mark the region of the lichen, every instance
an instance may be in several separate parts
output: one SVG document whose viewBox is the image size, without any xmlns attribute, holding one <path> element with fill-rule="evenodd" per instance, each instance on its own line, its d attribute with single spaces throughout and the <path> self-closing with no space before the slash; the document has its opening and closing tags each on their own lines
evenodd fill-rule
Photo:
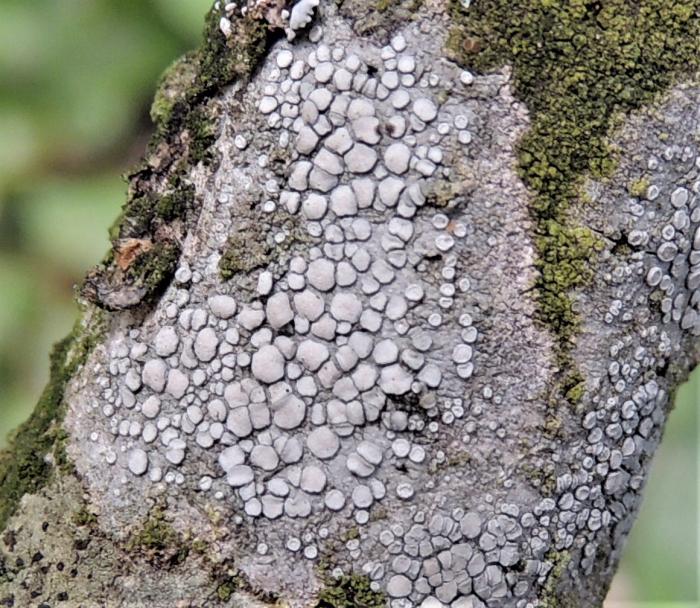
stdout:
<svg viewBox="0 0 700 608">
<path fill-rule="evenodd" d="M 382 593 L 371 590 L 371 580 L 366 576 L 354 574 L 341 577 L 335 580 L 330 580 L 320 593 L 315 608 L 385 608 L 388 604 L 386 596 Z"/>
<path fill-rule="evenodd" d="M 564 380 L 564 394 L 574 389 L 573 398 L 581 395 L 580 383 L 568 355 L 579 329 L 578 316 L 572 306 L 572 293 L 590 283 L 594 275 L 593 267 L 602 245 L 586 226 L 576 226 L 569 211 L 581 201 L 582 184 L 587 175 L 600 178 L 610 174 L 616 161 L 607 139 L 621 116 L 651 102 L 683 74 L 695 72 L 700 64 L 700 0 L 682 0 L 672 3 L 661 0 L 527 0 L 514 4 L 506 0 L 483 0 L 466 9 L 459 0 L 451 0 L 453 26 L 447 45 L 450 57 L 471 69 L 486 71 L 508 64 L 512 67 L 515 93 L 528 107 L 532 120 L 531 128 L 519 144 L 519 173 L 533 195 L 532 210 L 537 230 L 539 315 L 557 338 L 562 374 L 575 376 Z"/>
<path fill-rule="evenodd" d="M 50 378 L 31 417 L 12 434 L 8 448 L 0 452 L 0 530 L 4 529 L 9 519 L 14 513 L 23 495 L 27 493 L 36 493 L 48 483 L 54 473 L 56 464 L 62 464 L 66 468 L 68 460 L 65 450 L 61 425 L 65 412 L 64 394 L 67 383 L 84 363 L 104 332 L 104 319 L 96 313 L 89 323 L 79 320 L 70 334 L 55 345 L 50 356 Z"/>
</svg>

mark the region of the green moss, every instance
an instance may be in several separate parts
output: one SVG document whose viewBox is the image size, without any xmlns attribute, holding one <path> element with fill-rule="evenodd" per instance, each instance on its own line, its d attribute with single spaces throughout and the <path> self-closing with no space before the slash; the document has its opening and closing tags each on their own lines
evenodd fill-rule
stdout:
<svg viewBox="0 0 700 608">
<path fill-rule="evenodd" d="M 234 18 L 232 22 L 233 34 L 227 39 L 220 30 L 221 12 L 213 7 L 206 16 L 202 42 L 198 49 L 187 54 L 172 64 L 162 76 L 151 110 L 151 117 L 158 130 L 150 146 L 153 151 L 160 142 L 176 134 L 184 125 L 191 129 L 192 123 L 198 121 L 197 114 L 218 91 L 237 80 L 245 80 L 251 77 L 270 44 L 273 36 L 266 22 L 249 12 L 245 16 Z M 202 145 L 207 138 L 203 138 L 198 145 Z M 195 156 L 201 155 L 201 149 Z M 199 133 L 195 139 L 200 139 Z"/>
<path fill-rule="evenodd" d="M 252 75 L 270 44 L 273 36 L 265 21 L 258 19 L 250 12 L 243 17 L 234 18 L 232 22 L 233 34 L 227 39 L 219 29 L 221 11 L 212 8 L 206 17 L 202 42 L 198 49 L 187 54 L 175 62 L 163 75 L 151 109 L 151 116 L 157 127 L 156 138 L 150 147 L 155 148 L 157 142 L 178 131 L 182 124 L 186 124 L 190 115 L 222 88 L 237 80 L 246 80 Z"/>
<path fill-rule="evenodd" d="M 132 283 L 145 286 L 149 299 L 158 294 L 167 286 L 176 269 L 181 251 L 180 246 L 172 241 L 166 241 L 154 244 L 153 248 L 139 255 L 127 271 L 127 275 Z"/>
<path fill-rule="evenodd" d="M 153 511 L 141 530 L 136 533 L 129 542 L 131 549 L 137 548 L 152 551 L 164 551 L 178 539 L 177 535 L 173 528 L 165 521 L 163 510 L 157 509 Z"/>
<path fill-rule="evenodd" d="M 415 18 L 418 11 L 424 3 L 424 0 L 335 0 L 342 15 L 350 19 L 355 33 L 360 36 L 375 35 L 381 38 L 389 36 L 399 24 L 403 24 Z"/>
<path fill-rule="evenodd" d="M 523 475 L 531 484 L 545 495 L 551 495 L 556 489 L 556 474 L 552 468 L 544 468 L 540 466 L 535 466 L 530 462 L 524 462 L 519 465 L 519 473 Z"/>
<path fill-rule="evenodd" d="M 382 506 L 372 509 L 371 516 L 371 521 L 374 522 L 387 519 L 389 515 L 388 509 Z"/>
<path fill-rule="evenodd" d="M 597 254 L 604 249 L 604 242 L 586 227 L 568 225 L 555 219 L 545 219 L 539 222 L 539 232 L 535 240 L 540 256 L 538 264 L 541 273 L 539 297 L 543 316 L 558 337 L 563 351 L 567 351 L 571 340 L 578 329 L 578 315 L 573 309 L 573 303 L 570 296 L 572 290 L 586 285 L 593 277 Z"/>
<path fill-rule="evenodd" d="M 160 155 L 156 164 L 144 163 L 131 177 L 133 194 L 109 233 L 113 241 L 121 239 L 152 239 L 160 226 L 183 218 L 194 202 L 194 190 L 190 187 L 173 186 L 173 182 L 179 182 L 188 166 L 180 161 L 178 143 L 183 128 L 189 130 L 190 160 L 194 162 L 208 159 L 215 134 L 212 120 L 206 108 L 208 101 L 223 87 L 235 80 L 249 78 L 266 52 L 271 38 L 266 23 L 249 15 L 234 21 L 234 34 L 228 41 L 219 30 L 219 13 L 213 9 L 207 17 L 203 42 L 200 49 L 181 58 L 164 74 L 152 108 L 152 117 L 158 128 L 150 147 L 152 154 Z M 56 345 L 51 356 L 51 378 L 31 418 L 15 432 L 8 449 L 0 453 L 0 529 L 4 528 L 23 494 L 36 492 L 49 480 L 53 470 L 52 462 L 69 467 L 62 446 L 61 433 L 57 423 L 63 418 L 63 394 L 66 383 L 84 361 L 95 340 L 84 337 L 77 327 L 70 336 Z M 155 242 L 153 248 L 139 256 L 128 272 L 128 278 L 146 286 L 152 297 L 171 279 L 180 251 L 174 241 Z M 154 183 L 171 182 L 171 189 L 162 196 L 154 193 Z M 113 250 L 105 257 L 104 264 L 110 267 L 116 261 Z M 167 152 L 162 152 L 162 143 L 168 143 Z"/>
<path fill-rule="evenodd" d="M 95 514 L 90 511 L 86 506 L 83 506 L 75 512 L 72 517 L 72 521 L 75 526 L 82 527 L 91 526 L 97 523 L 97 518 Z"/>
<path fill-rule="evenodd" d="M 175 566 L 183 562 L 189 554 L 189 548 L 182 538 L 166 520 L 164 511 L 157 506 L 151 512 L 148 518 L 140 529 L 131 536 L 127 544 L 127 549 L 132 553 L 139 554 L 155 565 L 164 566 Z"/>
<path fill-rule="evenodd" d="M 169 223 L 179 218 L 183 208 L 180 203 L 178 195 L 174 194 L 167 194 L 160 198 L 155 205 L 155 214 L 160 218 L 167 223 Z"/>
<path fill-rule="evenodd" d="M 586 383 L 581 378 L 578 382 L 570 386 L 566 392 L 565 396 L 570 403 L 580 403 L 586 391 Z M 571 381 L 578 377 L 575 375 L 571 377 Z"/>
<path fill-rule="evenodd" d="M 80 288 L 82 297 L 107 310 L 119 310 L 152 304 L 168 285 L 176 270 L 181 251 L 180 244 L 184 229 L 182 221 L 193 206 L 194 190 L 187 194 L 180 192 L 166 194 L 160 198 L 148 198 L 148 207 L 152 210 L 146 215 L 140 215 L 145 205 L 142 197 L 136 206 L 127 205 L 122 215 L 109 232 L 114 246 L 106 255 L 101 264 L 88 274 Z M 142 219 L 150 225 L 149 231 L 141 232 L 134 229 L 134 218 Z M 133 216 L 135 207 L 139 211 Z"/>
<path fill-rule="evenodd" d="M 456 468 L 463 469 L 473 460 L 473 456 L 467 451 L 460 448 L 455 448 L 449 445 L 446 463 L 447 468 Z"/>
<path fill-rule="evenodd" d="M 630 195 L 634 197 L 639 198 L 643 197 L 646 193 L 651 184 L 647 177 L 643 177 L 631 183 L 628 187 L 628 191 Z"/>
<path fill-rule="evenodd" d="M 66 448 L 69 438 L 67 431 L 61 427 L 56 429 L 55 440 L 54 459 L 53 463 L 56 469 L 57 470 L 65 474 L 70 474 L 74 472 L 75 468 L 73 463 L 69 457 Z"/>
<path fill-rule="evenodd" d="M 188 134 L 188 142 L 189 158 L 192 164 L 195 165 L 200 162 L 207 163 L 211 161 L 213 153 L 213 147 L 217 139 L 216 121 L 211 110 L 205 104 L 197 107 L 189 113 L 185 123 Z"/>
<path fill-rule="evenodd" d="M 220 602 L 227 602 L 237 593 L 241 593 L 256 598 L 262 604 L 266 606 L 278 605 L 279 599 L 276 594 L 263 591 L 252 586 L 244 573 L 237 568 L 233 561 L 226 562 L 217 564 L 211 571 L 213 586 L 216 596 Z"/>
<path fill-rule="evenodd" d="M 217 588 L 216 592 L 219 600 L 225 602 L 229 601 L 237 589 L 237 585 L 234 579 L 230 580 L 220 584 Z"/>
<path fill-rule="evenodd" d="M 386 597 L 383 593 L 372 591 L 369 577 L 358 575 L 349 575 L 330 582 L 320 593 L 315 608 L 385 608 L 388 604 Z"/>
<path fill-rule="evenodd" d="M 561 582 L 565 580 L 567 567 L 571 561 L 571 554 L 567 551 L 560 552 L 551 552 L 547 554 L 546 560 L 552 562 L 553 566 L 548 576 L 540 602 L 541 608 L 578 608 L 580 605 L 580 600 L 571 594 L 562 591 L 560 587 Z"/>
<path fill-rule="evenodd" d="M 159 199 L 155 206 L 155 215 L 161 222 L 170 223 L 178 219 L 184 219 L 187 213 L 194 208 L 195 202 L 195 187 L 191 184 L 185 184 L 179 177 L 172 180 L 172 189 Z"/>
<path fill-rule="evenodd" d="M 105 264 L 110 265 L 115 258 L 115 251 L 118 251 L 122 240 L 135 239 L 143 240 L 144 245 L 135 257 L 126 266 L 124 277 L 128 283 L 145 288 L 145 299 L 149 300 L 160 294 L 163 289 L 169 282 L 176 269 L 181 250 L 176 240 L 172 238 L 158 239 L 159 228 L 165 225 L 172 225 L 178 221 L 184 221 L 189 213 L 195 209 L 195 189 L 193 185 L 187 184 L 180 178 L 173 178 L 165 194 L 160 197 L 148 194 L 135 197 L 126 203 L 118 220 L 110 230 L 110 236 L 116 247 L 106 259 Z"/>
<path fill-rule="evenodd" d="M 172 179 L 166 192 L 161 196 L 150 193 L 136 195 L 130 198 L 123 207 L 120 215 L 109 231 L 111 240 L 150 238 L 162 224 L 169 224 L 178 219 L 184 219 L 189 211 L 194 208 L 195 200 L 195 189 L 193 185 L 185 183 L 179 175 Z M 206 154 L 206 147 L 199 148 L 199 154 Z"/>
<path fill-rule="evenodd" d="M 102 294 L 126 291 L 136 288 L 135 296 L 123 299 L 130 307 L 157 296 L 172 276 L 179 250 L 174 244 L 187 228 L 179 225 L 175 230 L 158 231 L 161 227 L 188 218 L 187 212 L 194 209 L 194 188 L 181 184 L 190 168 L 201 162 L 207 164 L 213 160 L 218 126 L 216 95 L 222 88 L 237 80 L 244 81 L 251 77 L 278 31 L 273 34 L 262 16 L 253 11 L 232 20 L 232 35 L 227 39 L 219 29 L 221 12 L 213 8 L 206 17 L 203 40 L 199 48 L 176 61 L 163 75 L 151 109 L 151 116 L 157 128 L 149 146 L 149 156 L 130 177 L 130 196 L 120 216 L 109 231 L 114 247 L 106 256 L 101 267 L 92 273 L 83 291 L 84 296 L 102 306 L 111 307 L 118 297 L 105 304 Z M 132 262 L 118 255 L 123 244 L 131 257 L 137 246 L 142 245 L 133 268 L 128 268 L 124 279 L 119 272 Z M 140 239 L 144 244 L 118 243 L 121 239 Z M 163 183 L 169 183 L 169 189 L 163 194 L 161 188 Z M 142 299 L 139 291 L 144 285 L 147 289 Z"/>
<path fill-rule="evenodd" d="M 192 542 L 191 547 L 194 552 L 201 555 L 205 555 L 208 550 L 209 546 L 207 542 L 201 539 L 196 539 Z"/>
<path fill-rule="evenodd" d="M 151 119 L 159 130 L 168 124 L 176 107 L 186 101 L 187 97 L 195 82 L 199 67 L 199 53 L 191 52 L 176 60 L 162 75 L 150 112 Z"/>
<path fill-rule="evenodd" d="M 240 273 L 248 273 L 255 269 L 263 266 L 270 262 L 272 250 L 265 240 L 264 235 L 258 235 L 260 238 L 253 238 L 250 234 L 236 233 L 230 237 L 219 263 L 219 268 L 222 279 L 228 280 Z"/>
<path fill-rule="evenodd" d="M 580 325 L 580 318 L 575 310 L 571 294 L 573 290 L 584 287 L 593 278 L 597 255 L 604 249 L 604 242 L 586 227 L 569 226 L 551 218 L 540 222 L 539 227 L 540 232 L 535 239 L 539 252 L 538 266 L 541 274 L 538 283 L 539 304 L 541 317 L 554 332 L 559 341 L 556 353 L 556 362 L 559 369 L 559 392 L 570 404 L 578 404 L 585 391 L 585 383 L 570 354 L 572 346 Z"/>
<path fill-rule="evenodd" d="M 609 176 L 616 163 L 607 139 L 619 117 L 653 101 L 683 74 L 693 74 L 700 65 L 700 0 L 681 0 L 671 3 L 661 0 L 526 0 L 516 3 L 505 0 L 481 0 L 465 11 L 459 0 L 450 0 L 454 26 L 446 46 L 452 58 L 473 69 L 485 71 L 511 64 L 516 95 L 527 104 L 531 114 L 531 127 L 519 144 L 519 172 L 534 196 L 532 210 L 537 229 L 538 265 L 541 275 L 538 284 L 540 318 L 551 327 L 558 340 L 561 367 L 565 375 L 573 372 L 567 354 L 578 331 L 578 316 L 572 306 L 572 293 L 590 282 L 601 243 L 585 228 L 575 226 L 570 214 L 573 203 L 581 204 L 582 183 L 587 176 L 600 177 Z M 580 384 L 578 378 L 565 379 L 564 395 Z M 581 389 L 575 389 L 571 398 L 580 397 Z"/>
<path fill-rule="evenodd" d="M 64 447 L 63 434 L 60 424 L 65 414 L 64 393 L 67 383 L 84 363 L 104 331 L 103 319 L 97 317 L 89 329 L 84 328 L 81 321 L 77 322 L 71 334 L 55 345 L 50 356 L 50 378 L 33 413 L 28 420 L 12 434 L 8 448 L 0 452 L 0 530 L 4 529 L 8 520 L 14 513 L 23 494 L 36 493 L 48 483 L 55 469 L 54 465 L 69 462 Z"/>
<path fill-rule="evenodd" d="M 158 199 L 149 194 L 143 194 L 127 201 L 118 220 L 118 224 L 109 232 L 117 238 L 141 238 L 150 234 L 151 230 L 151 223 L 154 216 L 154 209 Z"/>
<path fill-rule="evenodd" d="M 228 39 L 224 37 L 219 28 L 221 13 L 213 8 L 207 16 L 204 32 L 204 40 L 200 51 L 199 70 L 196 80 L 196 86 L 201 93 L 219 89 L 236 80 L 249 78 L 257 67 L 260 60 L 265 54 L 271 35 L 266 23 L 255 18 L 250 10 L 245 16 L 236 18 L 232 22 L 233 33 Z"/>
<path fill-rule="evenodd" d="M 452 205 L 457 196 L 461 193 L 462 184 L 444 179 L 440 179 L 435 182 L 427 193 L 426 198 L 426 204 L 439 208 L 446 208 Z"/>
<path fill-rule="evenodd" d="M 355 540 L 360 538 L 360 532 L 358 526 L 353 526 L 346 531 L 342 536 L 343 542 L 346 542 L 351 540 Z"/>
</svg>

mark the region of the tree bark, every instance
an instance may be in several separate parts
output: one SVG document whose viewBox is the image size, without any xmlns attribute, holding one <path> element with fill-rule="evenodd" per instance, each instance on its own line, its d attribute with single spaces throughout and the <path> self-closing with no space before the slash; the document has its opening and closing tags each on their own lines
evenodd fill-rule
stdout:
<svg viewBox="0 0 700 608">
<path fill-rule="evenodd" d="M 470 34 L 501 2 L 364 2 L 322 2 L 310 27 L 286 41 L 281 2 L 252 2 L 245 15 L 216 5 L 209 16 L 203 48 L 177 62 L 164 77 L 152 113 L 158 129 L 142 165 L 131 176 L 128 202 L 112 234 L 114 249 L 80 287 L 81 322 L 52 355 L 52 379 L 35 413 L 0 460 L 0 604 L 8 606 L 77 606 L 506 607 L 601 606 L 639 506 L 644 483 L 670 409 L 670 397 L 697 361 L 700 194 L 700 87 L 676 66 L 655 65 L 665 84 L 636 104 L 611 101 L 603 134 L 556 123 L 560 139 L 542 145 L 552 162 L 544 179 L 533 179 L 532 149 L 548 119 L 516 56 L 485 68 L 477 59 L 499 47 L 494 28 L 480 38 Z M 564 170 L 571 145 L 589 146 L 598 137 L 615 162 L 598 172 L 593 159 L 575 174 Z M 572 193 L 548 193 L 558 159 Z M 581 108 L 596 94 L 590 89 L 578 92 Z M 543 50 L 555 33 L 538 31 Z M 543 89 L 556 77 L 542 73 Z"/>
</svg>

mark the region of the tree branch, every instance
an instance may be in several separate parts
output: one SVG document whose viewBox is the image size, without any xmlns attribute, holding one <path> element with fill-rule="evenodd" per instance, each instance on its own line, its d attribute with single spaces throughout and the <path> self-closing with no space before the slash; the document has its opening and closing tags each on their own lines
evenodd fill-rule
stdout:
<svg viewBox="0 0 700 608">
<path fill-rule="evenodd" d="M 141 167 L 131 176 L 129 198 L 112 233 L 114 248 L 81 287 L 82 320 L 55 352 L 50 384 L 34 415 L 0 461 L 0 601 L 5 605 L 206 606 L 379 607 L 600 607 L 637 511 L 648 469 L 668 415 L 669 396 L 697 362 L 700 163 L 698 159 L 697 2 L 643 3 L 638 12 L 617 1 L 551 7 L 541 3 L 414 1 L 367 3 L 323 2 L 310 29 L 284 40 L 289 17 L 282 2 L 252 2 L 244 14 L 234 5 L 213 7 L 201 49 L 177 62 L 164 78 L 152 111 L 158 130 Z M 664 29 L 668 45 L 646 35 Z"/>
</svg>

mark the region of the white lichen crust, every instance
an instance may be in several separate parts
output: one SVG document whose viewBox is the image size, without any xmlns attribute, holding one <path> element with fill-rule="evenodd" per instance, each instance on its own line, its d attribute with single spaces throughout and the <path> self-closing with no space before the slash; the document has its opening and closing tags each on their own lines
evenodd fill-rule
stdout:
<svg viewBox="0 0 700 608">
<path fill-rule="evenodd" d="M 146 320 L 124 315 L 71 388 L 69 416 L 70 451 L 106 531 L 123 534 L 144 519 L 156 499 L 164 499 L 182 528 L 212 540 L 217 554 L 233 559 L 254 588 L 282 595 L 290 606 L 311 606 L 322 583 L 315 568 L 322 562 L 334 565 L 333 575 L 364 573 L 389 599 L 391 608 L 423 606 L 534 608 L 553 570 L 570 564 L 592 573 L 598 546 L 628 531 L 649 460 L 665 421 L 669 376 L 659 373 L 688 334 L 699 332 L 700 257 L 697 150 L 691 144 L 664 145 L 649 154 L 650 189 L 642 200 L 625 197 L 614 184 L 589 184 L 595 202 L 584 220 L 610 238 L 624 231 L 633 252 L 605 263 L 583 305 L 590 311 L 575 355 L 595 410 L 558 409 L 543 397 L 554 375 L 552 339 L 534 320 L 534 250 L 526 190 L 518 178 L 515 146 L 528 124 L 526 109 L 512 97 L 508 71 L 477 77 L 442 58 L 445 22 L 425 19 L 407 25 L 384 46 L 356 38 L 332 6 L 320 6 L 320 23 L 303 43 L 278 42 L 248 89 L 227 91 L 216 172 L 200 167 L 192 180 L 205 202 L 199 225 L 188 235 L 175 281 Z M 265 246 L 266 259 L 224 283 L 218 265 L 233 235 L 242 259 Z M 662 130 L 657 124 L 632 124 L 623 148 L 638 148 L 639 132 Z M 303 28 L 315 1 L 294 6 L 289 19 Z M 553 413 L 562 418 L 558 437 L 544 430 Z"/>
<path fill-rule="evenodd" d="M 236 19 L 238 15 L 244 16 L 248 13 L 263 15 L 269 25 L 283 28 L 290 42 L 294 40 L 301 31 L 308 27 L 314 17 L 316 9 L 320 5 L 320 0 L 296 0 L 291 3 L 290 9 L 284 8 L 288 3 L 283 0 L 236 0 L 224 3 L 217 0 L 213 8 L 221 13 L 219 24 L 219 30 L 227 39 L 233 36 L 232 20 Z"/>
<path fill-rule="evenodd" d="M 641 502 L 641 494 L 653 454 L 659 444 L 671 405 L 670 394 L 698 360 L 700 327 L 700 152 L 697 135 L 700 131 L 700 89 L 694 81 L 676 86 L 657 107 L 643 110 L 631 117 L 614 139 L 614 145 L 624 151 L 614 177 L 604 183 L 590 181 L 587 185 L 588 205 L 581 207 L 580 217 L 606 242 L 606 252 L 598 272 L 599 290 L 579 295 L 581 309 L 594 309 L 597 314 L 587 317 L 576 355 L 588 380 L 590 405 L 580 422 L 585 434 L 565 449 L 571 458 L 561 464 L 571 471 L 558 483 L 572 514 L 587 534 L 575 540 L 584 574 L 597 571 L 594 549 L 603 536 L 615 530 L 607 570 L 613 572 Z"/>
<path fill-rule="evenodd" d="M 296 36 L 297 32 L 308 26 L 312 19 L 316 8 L 319 4 L 320 0 L 298 0 L 293 6 L 289 15 L 289 24 L 287 30 L 288 40 L 293 40 Z"/>
</svg>

